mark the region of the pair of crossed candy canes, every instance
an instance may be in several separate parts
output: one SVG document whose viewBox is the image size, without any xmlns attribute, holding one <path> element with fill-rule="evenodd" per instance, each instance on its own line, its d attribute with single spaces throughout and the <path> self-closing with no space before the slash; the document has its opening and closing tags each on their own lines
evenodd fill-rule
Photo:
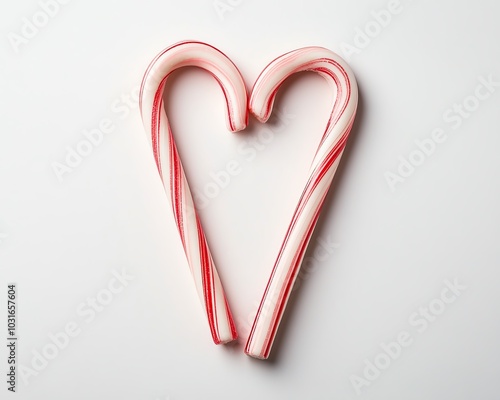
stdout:
<svg viewBox="0 0 500 400">
<path fill-rule="evenodd" d="M 226 99 L 228 129 L 234 132 L 244 129 L 248 123 L 248 110 L 261 122 L 266 122 L 270 116 L 277 91 L 285 80 L 294 73 L 304 71 L 315 71 L 327 79 L 336 95 L 331 114 L 310 169 L 309 177 L 294 213 L 266 288 L 245 348 L 245 353 L 253 357 L 264 359 L 268 358 L 276 333 L 325 198 L 337 168 L 355 117 L 358 99 L 357 86 L 353 73 L 345 62 L 335 53 L 321 47 L 307 47 L 284 54 L 270 63 L 259 76 L 253 88 L 249 103 L 244 81 L 237 67 L 220 51 L 205 43 L 191 41 L 176 44 L 163 51 L 152 61 L 145 74 L 141 87 L 140 104 L 144 126 L 150 138 L 154 156 L 167 196 L 170 200 L 175 220 L 200 299 L 205 308 L 213 340 L 217 344 L 230 342 L 237 338 L 234 322 L 196 210 L 163 105 L 163 92 L 166 81 L 171 73 L 180 67 L 191 66 L 201 67 L 211 73 L 220 84 Z"/>
</svg>

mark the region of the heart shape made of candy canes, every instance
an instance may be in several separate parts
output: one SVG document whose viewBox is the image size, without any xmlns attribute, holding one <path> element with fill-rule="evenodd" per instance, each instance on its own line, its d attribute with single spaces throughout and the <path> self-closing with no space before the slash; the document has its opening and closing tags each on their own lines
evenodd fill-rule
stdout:
<svg viewBox="0 0 500 400">
<path fill-rule="evenodd" d="M 292 51 L 277 58 L 264 69 L 254 84 L 248 104 L 245 83 L 238 69 L 227 56 L 212 46 L 201 42 L 189 41 L 171 46 L 159 54 L 148 67 L 141 86 L 140 107 L 144 125 L 150 139 L 156 164 L 172 208 L 177 227 L 200 298 L 205 309 L 213 339 L 216 344 L 229 342 L 236 339 L 237 335 L 231 313 L 201 225 L 198 217 L 163 105 L 163 90 L 167 79 L 172 72 L 184 66 L 198 66 L 210 72 L 219 83 L 225 96 L 227 107 L 227 124 L 230 131 L 239 131 L 246 127 L 249 111 L 260 121 L 265 123 L 271 115 L 275 97 L 281 85 L 292 74 L 303 71 L 316 71 L 329 82 L 336 95 L 329 119 L 311 166 L 308 179 L 290 223 L 268 282 L 245 348 L 245 353 L 256 358 L 265 359 L 269 356 L 276 333 L 325 198 L 338 166 L 354 121 L 358 100 L 357 84 L 352 71 L 343 59 L 331 51 L 320 47 L 307 47 Z"/>
</svg>

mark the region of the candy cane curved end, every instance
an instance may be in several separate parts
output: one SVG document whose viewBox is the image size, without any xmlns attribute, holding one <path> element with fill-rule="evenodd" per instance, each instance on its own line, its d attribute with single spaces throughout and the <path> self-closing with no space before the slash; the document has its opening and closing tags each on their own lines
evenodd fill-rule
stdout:
<svg viewBox="0 0 500 400">
<path fill-rule="evenodd" d="M 337 54 L 325 48 L 319 47 L 305 47 L 285 54 L 277 58 L 269 64 L 261 73 L 257 79 L 252 89 L 249 104 L 250 112 L 261 122 L 266 122 L 269 118 L 271 114 L 275 98 L 280 87 L 286 79 L 297 72 L 310 71 L 314 71 L 325 77 L 332 86 L 337 87 L 337 82 L 332 78 L 337 77 L 350 85 L 351 98 L 350 103 L 351 111 L 355 112 L 358 98 L 357 85 L 354 75 L 347 63 Z M 344 76 L 338 76 L 339 73 Z"/>
<path fill-rule="evenodd" d="M 143 123 L 150 139 L 156 164 L 172 209 L 181 240 L 200 300 L 204 306 L 213 340 L 216 344 L 227 343 L 237 338 L 236 330 L 222 285 L 211 255 L 204 232 L 197 214 L 189 187 L 163 105 L 163 90 L 167 79 L 172 72 L 181 67 L 192 66 L 203 68 L 212 74 L 219 83 L 223 91 L 227 107 L 227 125 L 232 132 L 245 128 L 248 119 L 246 90 L 244 82 L 236 66 L 221 52 L 208 44 L 192 41 L 179 43 L 168 48 L 162 52 L 152 61 L 145 74 L 141 88 L 140 106 Z"/>
<path fill-rule="evenodd" d="M 140 94 L 140 106 L 145 125 L 150 126 L 151 113 L 146 112 L 152 110 L 154 95 L 158 90 L 162 91 L 167 77 L 174 71 L 182 67 L 192 66 L 201 68 L 211 73 L 221 86 L 227 103 L 226 123 L 229 130 L 233 132 L 243 130 L 246 126 L 248 121 L 247 100 L 247 93 L 244 81 L 238 69 L 226 55 L 211 45 L 196 41 L 184 41 L 173 45 L 160 52 L 150 64 L 143 78 Z"/>
<path fill-rule="evenodd" d="M 264 293 L 245 348 L 245 353 L 255 358 L 264 359 L 268 358 L 283 314 L 323 203 L 337 168 L 355 117 L 358 100 L 358 94 L 356 80 L 348 65 L 337 55 L 329 50 L 318 47 L 306 47 L 286 54 L 276 59 L 265 68 L 254 85 L 249 105 L 250 110 L 260 121 L 265 122 L 271 114 L 276 94 L 283 82 L 292 74 L 303 71 L 315 71 L 327 79 L 336 94 L 331 114 L 319 146 L 310 168 L 309 178 L 296 208 Z"/>
</svg>

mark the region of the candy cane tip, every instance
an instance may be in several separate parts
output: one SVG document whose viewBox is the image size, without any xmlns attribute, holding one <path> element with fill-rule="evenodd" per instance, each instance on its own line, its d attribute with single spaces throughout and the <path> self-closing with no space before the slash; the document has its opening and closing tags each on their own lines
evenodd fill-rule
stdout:
<svg viewBox="0 0 500 400">
<path fill-rule="evenodd" d="M 248 118 L 245 119 L 240 121 L 236 123 L 231 123 L 228 127 L 231 132 L 235 133 L 243 130 L 247 127 L 248 123 Z"/>
<path fill-rule="evenodd" d="M 250 112 L 259 122 L 263 123 L 267 122 L 271 115 L 274 103 L 274 95 L 265 96 L 267 95 L 261 90 L 259 94 L 260 84 L 258 87 L 256 82 L 250 98 L 248 107 Z"/>
<path fill-rule="evenodd" d="M 228 112 L 226 121 L 228 128 L 231 132 L 238 132 L 243 130 L 247 127 L 249 118 L 248 105 L 248 100 L 245 86 L 242 80 L 240 85 L 234 86 L 236 92 L 235 101 L 232 102 L 233 104 L 228 103 Z"/>
<path fill-rule="evenodd" d="M 239 337 L 234 329 L 221 336 L 213 335 L 213 340 L 216 345 L 222 345 L 230 343 L 234 341 Z"/>
<path fill-rule="evenodd" d="M 264 104 L 263 105 L 261 100 L 259 103 L 258 99 L 256 99 L 252 98 L 249 104 L 249 110 L 250 114 L 254 116 L 260 123 L 266 123 L 270 117 L 271 113 L 272 110 L 270 108 L 266 108 Z"/>
<path fill-rule="evenodd" d="M 235 341 L 238 338 L 236 337 L 233 337 L 225 339 L 220 339 L 217 341 L 214 340 L 214 343 L 218 345 L 223 345 L 228 344 Z"/>
<path fill-rule="evenodd" d="M 269 113 L 268 115 L 264 115 L 257 112 L 253 112 L 253 109 L 252 111 L 252 115 L 261 123 L 265 123 L 267 122 L 269 118 Z"/>
<path fill-rule="evenodd" d="M 267 354 L 265 357 L 264 355 L 255 353 L 249 352 L 245 350 L 245 354 L 250 357 L 255 359 L 262 360 L 267 360 L 268 358 Z"/>
</svg>

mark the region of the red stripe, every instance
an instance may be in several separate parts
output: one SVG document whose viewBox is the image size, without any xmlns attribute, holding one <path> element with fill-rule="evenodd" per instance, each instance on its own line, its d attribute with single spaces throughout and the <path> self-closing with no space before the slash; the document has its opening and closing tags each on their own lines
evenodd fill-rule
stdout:
<svg viewBox="0 0 500 400">
<path fill-rule="evenodd" d="M 215 324 L 215 320 L 214 316 L 215 306 L 212 299 L 213 291 L 211 286 L 212 282 L 212 274 L 207 245 L 198 217 L 196 217 L 197 228 L 198 232 L 198 241 L 200 253 L 201 272 L 204 296 L 206 310 L 209 322 L 211 333 L 214 341 L 217 345 L 221 342 L 219 336 L 217 327 Z"/>
</svg>

